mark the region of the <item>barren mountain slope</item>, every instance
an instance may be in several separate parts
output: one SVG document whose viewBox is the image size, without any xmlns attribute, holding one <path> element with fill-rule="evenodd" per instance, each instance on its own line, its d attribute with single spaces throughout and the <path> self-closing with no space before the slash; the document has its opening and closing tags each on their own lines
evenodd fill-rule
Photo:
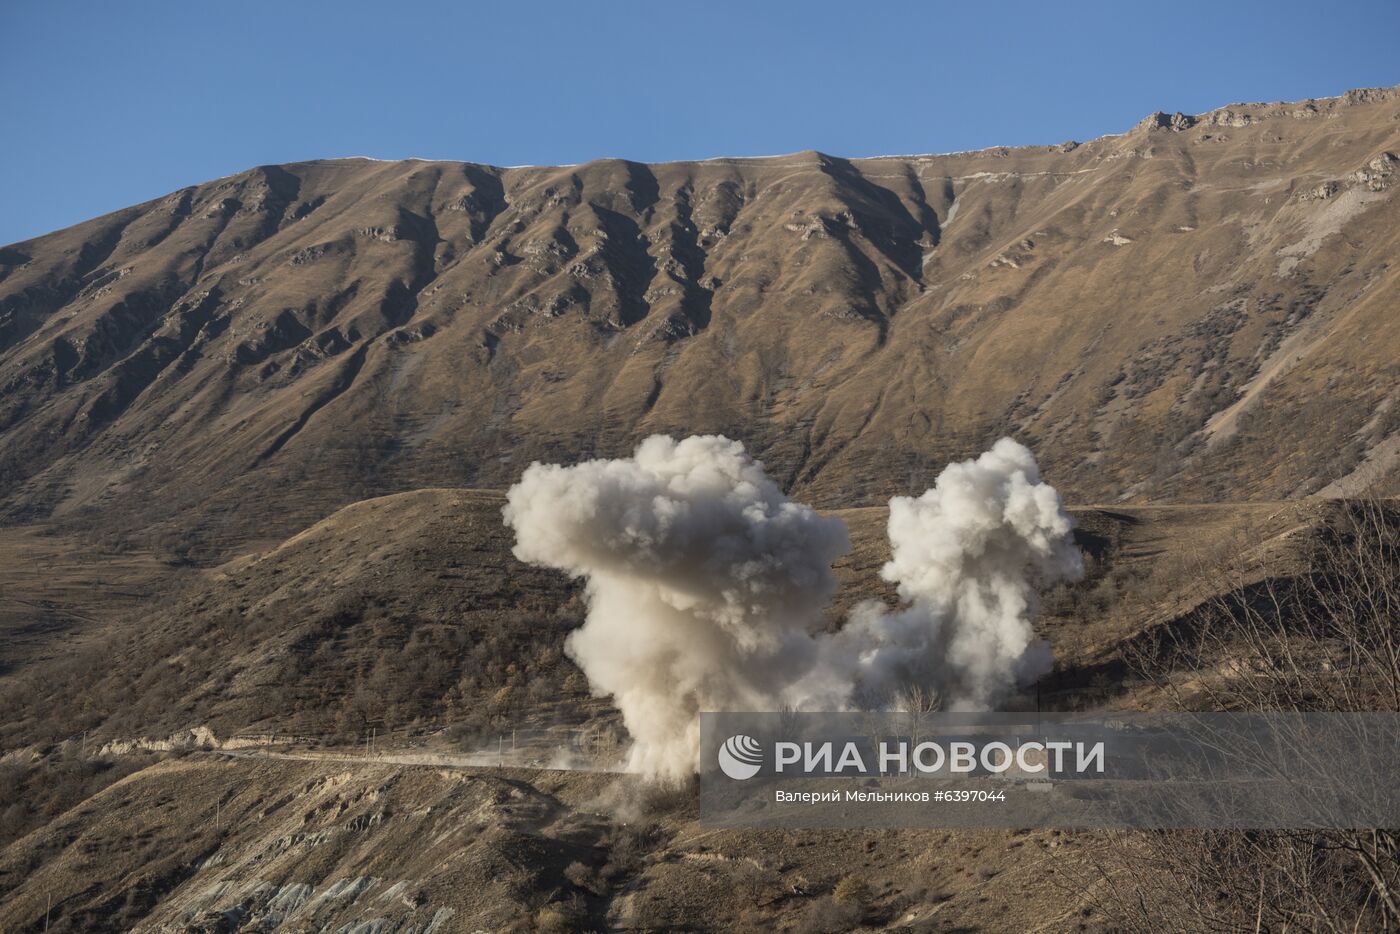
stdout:
<svg viewBox="0 0 1400 934">
<path fill-rule="evenodd" d="M 341 160 L 261 167 L 0 250 L 0 493 L 9 521 L 77 520 L 203 559 L 251 538 L 275 540 L 357 498 L 424 485 L 505 486 L 531 460 L 620 451 L 650 431 L 722 431 L 746 439 L 793 491 L 827 506 L 854 505 L 924 484 L 947 462 L 1009 432 L 1030 443 L 1071 501 L 1266 499 L 1395 487 L 1397 457 L 1397 276 L 1400 97 L 1393 88 L 1295 104 L 1236 105 L 1198 117 L 1154 115 L 1126 134 L 1082 143 L 937 156 L 847 160 L 819 154 L 653 165 L 606 160 L 576 167 L 503 169 L 462 163 Z"/>
<path fill-rule="evenodd" d="M 585 927 L 647 930 L 690 924 L 700 930 L 826 929 L 826 919 L 855 917 L 829 897 L 838 881 L 853 874 L 868 884 L 859 915 L 872 927 L 1056 930 L 1095 919 L 1079 881 L 1095 836 L 1054 832 L 755 832 L 714 830 L 696 824 L 690 796 L 643 790 L 627 777 L 595 773 L 461 767 L 463 755 L 520 732 L 560 744 L 613 731 L 617 718 L 606 699 L 593 699 L 560 648 L 583 613 L 575 585 L 558 573 L 526 567 L 511 558 L 499 492 L 438 489 L 392 495 L 350 505 L 277 545 L 207 570 L 191 570 L 181 594 L 110 620 L 70 657 L 33 660 L 0 681 L 0 784 L 11 791 L 0 817 L 0 928 L 38 931 L 52 896 L 52 930 L 216 930 L 283 923 L 317 928 L 380 920 L 378 929 L 521 930 L 548 929 L 554 911 L 582 919 Z M 1153 627 L 1169 626 L 1202 597 L 1199 569 L 1248 551 L 1278 553 L 1281 574 L 1292 542 L 1326 520 L 1327 505 L 1312 502 L 1074 509 L 1090 573 L 1085 582 L 1049 593 L 1039 629 L 1056 647 L 1057 669 L 1045 682 L 1046 705 L 1134 704 L 1139 688 L 1119 678 L 1101 681 L 1124 643 Z M 858 598 L 893 596 L 876 574 L 888 555 L 885 508 L 841 509 L 854 549 L 839 565 L 836 615 Z M 179 757 L 179 745 L 224 750 Z M 158 740 L 155 754 L 142 752 L 142 739 Z"/>
<path fill-rule="evenodd" d="M 626 776 L 540 770 L 481 770 L 399 766 L 366 761 L 236 759 L 201 754 L 152 766 L 99 793 L 0 854 L 0 928 L 41 932 L 49 909 L 51 931 L 210 931 L 290 929 L 383 932 L 700 931 L 832 930 L 830 916 L 865 930 L 1066 930 L 1079 918 L 1096 920 L 1068 875 L 1083 864 L 1092 837 L 1049 831 L 721 831 L 700 825 L 681 794 L 649 804 L 647 790 Z M 868 889 L 853 908 L 832 904 L 831 891 L 846 876 L 857 876 Z"/>
</svg>

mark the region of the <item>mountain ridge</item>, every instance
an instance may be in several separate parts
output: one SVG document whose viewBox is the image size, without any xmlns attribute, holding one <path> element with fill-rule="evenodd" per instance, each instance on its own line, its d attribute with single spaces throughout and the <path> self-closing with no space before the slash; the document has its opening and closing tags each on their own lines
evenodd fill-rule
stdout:
<svg viewBox="0 0 1400 934">
<path fill-rule="evenodd" d="M 817 153 L 653 164 L 606 159 L 572 167 L 505 168 L 450 162 L 323 160 L 253 168 L 0 250 L 0 512 L 8 523 L 86 521 L 107 531 L 213 556 L 252 538 L 288 532 L 353 499 L 427 485 L 506 486 L 530 460 L 620 453 L 651 431 L 722 431 L 745 440 L 794 493 L 831 507 L 874 502 L 928 482 L 948 459 L 969 456 L 1004 432 L 1032 442 L 1053 480 L 1078 501 L 1206 501 L 1394 488 L 1394 367 L 1381 352 L 1396 335 L 1384 307 L 1395 292 L 1393 198 L 1400 107 L 1394 87 L 1290 104 L 1233 104 L 1196 116 L 1152 114 L 1126 133 L 1081 143 L 849 160 Z"/>
</svg>

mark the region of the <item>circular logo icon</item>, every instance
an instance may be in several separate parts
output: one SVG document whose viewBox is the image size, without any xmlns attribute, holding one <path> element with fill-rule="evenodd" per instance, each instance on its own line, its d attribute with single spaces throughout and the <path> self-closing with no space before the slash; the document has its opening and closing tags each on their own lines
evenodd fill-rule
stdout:
<svg viewBox="0 0 1400 934">
<path fill-rule="evenodd" d="M 731 737 L 722 745 L 718 752 L 718 763 L 724 774 L 733 780 L 746 780 L 757 774 L 761 767 L 763 758 L 761 746 L 757 740 L 747 735 L 740 734 Z"/>
</svg>

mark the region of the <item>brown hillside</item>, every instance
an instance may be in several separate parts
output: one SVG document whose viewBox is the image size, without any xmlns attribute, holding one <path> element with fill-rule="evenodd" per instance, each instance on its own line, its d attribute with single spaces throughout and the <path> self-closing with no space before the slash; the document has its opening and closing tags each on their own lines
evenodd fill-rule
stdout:
<svg viewBox="0 0 1400 934">
<path fill-rule="evenodd" d="M 848 160 L 820 154 L 653 165 L 608 160 L 574 167 L 509 169 L 450 162 L 340 160 L 264 166 L 0 250 L 0 497 L 10 523 L 45 517 L 118 535 L 146 529 L 143 545 L 209 559 L 246 540 L 274 541 L 358 498 L 428 485 L 506 486 L 530 460 L 622 451 L 650 431 L 722 431 L 746 439 L 795 493 L 827 506 L 858 505 L 923 485 L 945 464 L 1008 432 L 1032 444 L 1053 481 L 1075 502 L 1261 500 L 1395 488 L 1397 457 L 1397 179 L 1400 175 L 1400 94 L 1390 88 L 1301 103 L 1235 105 L 1197 117 L 1155 114 L 1125 134 L 1082 143 L 937 156 Z"/>
<path fill-rule="evenodd" d="M 606 734 L 617 722 L 606 700 L 590 698 L 559 649 L 582 612 L 575 587 L 560 574 L 522 566 L 512 558 L 498 492 L 436 489 L 387 496 L 347 506 L 280 544 L 186 576 L 178 595 L 103 619 L 75 653 L 31 661 L 0 683 L 0 783 L 11 792 L 0 821 L 0 928 L 39 931 L 49 911 L 54 930 L 210 930 L 365 925 L 436 930 L 834 930 L 893 928 L 1056 931 L 1102 923 L 1093 905 L 1104 893 L 1075 881 L 1099 872 L 1092 861 L 1102 835 L 1048 831 L 721 831 L 697 823 L 690 794 L 647 789 L 631 777 L 601 772 L 482 768 L 473 753 L 496 737 L 550 730 L 545 743 L 565 743 L 581 728 Z M 1276 554 L 1282 570 L 1294 542 L 1326 520 L 1326 507 L 1311 502 L 1162 507 L 1090 507 L 1073 510 L 1090 570 L 1085 582 L 1049 594 L 1039 629 L 1057 646 L 1057 672 L 1047 680 L 1047 704 L 1132 705 L 1141 687 L 1093 677 L 1137 634 L 1167 624 L 1201 599 L 1201 566 L 1250 552 Z M 876 575 L 887 554 L 884 507 L 839 510 L 851 531 L 853 552 L 839 564 L 838 609 L 866 596 L 890 596 Z M 144 751 L 132 741 L 173 735 L 189 746 L 224 745 L 219 752 Z M 845 879 L 864 893 L 854 904 L 837 898 Z"/>
</svg>

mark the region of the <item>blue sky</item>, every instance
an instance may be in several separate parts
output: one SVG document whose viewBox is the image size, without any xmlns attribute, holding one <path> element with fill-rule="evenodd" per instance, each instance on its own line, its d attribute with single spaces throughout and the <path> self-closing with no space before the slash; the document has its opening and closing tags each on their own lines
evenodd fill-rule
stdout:
<svg viewBox="0 0 1400 934">
<path fill-rule="evenodd" d="M 847 156 L 946 151 L 1080 139 L 1122 131 L 1153 109 L 1197 112 L 1231 102 L 1329 96 L 1353 87 L 1400 84 L 1400 2 L 1133 2 L 861 2 L 510 2 L 268 2 L 0 0 L 0 244 L 23 239 L 192 184 L 260 164 L 349 155 L 454 159 L 507 165 L 573 163 L 607 156 L 652 161 L 819 150 Z"/>
</svg>

